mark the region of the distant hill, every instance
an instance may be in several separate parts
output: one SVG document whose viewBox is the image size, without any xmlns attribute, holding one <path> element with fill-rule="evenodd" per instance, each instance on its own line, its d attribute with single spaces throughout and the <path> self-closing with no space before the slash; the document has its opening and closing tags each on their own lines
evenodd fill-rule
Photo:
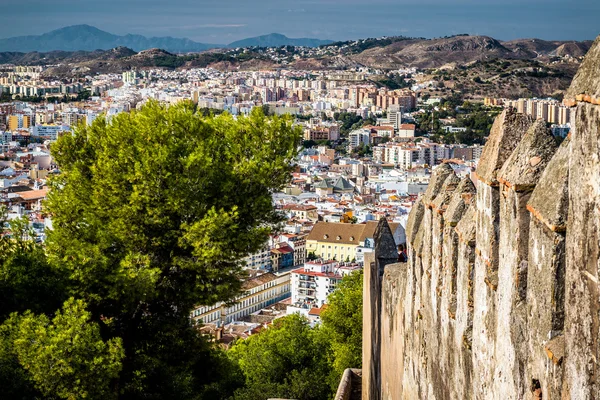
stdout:
<svg viewBox="0 0 600 400">
<path fill-rule="evenodd" d="M 351 57 L 355 60 L 363 64 L 386 69 L 398 65 L 425 68 L 438 67 L 448 63 L 454 63 L 463 64 L 478 60 L 493 58 L 505 58 L 526 57 L 530 55 L 518 55 L 506 48 L 498 40 L 485 36 L 455 36 L 455 37 L 435 39 L 412 39 L 399 41 L 383 47 L 373 47 Z"/>
<path fill-rule="evenodd" d="M 584 55 L 591 45 L 591 41 L 578 42 L 550 41 L 545 41 L 537 39 L 527 39 L 502 42 L 488 36 L 475 36 L 461 35 L 452 37 L 433 39 L 405 39 L 388 44 L 389 40 L 382 41 L 386 45 L 372 47 L 350 57 L 356 62 L 373 67 L 388 69 L 400 66 L 409 66 L 421 68 L 436 68 L 448 64 L 464 65 L 473 62 L 494 59 L 535 59 L 539 57 L 564 56 L 580 57 Z"/>
<path fill-rule="evenodd" d="M 168 37 L 154 37 L 148 38 L 144 36 L 128 34 L 121 36 L 109 33 L 88 25 L 74 25 L 49 32 L 41 35 L 23 36 L 4 39 L 0 39 L 0 52 L 47 52 L 60 50 L 65 51 L 83 51 L 108 50 L 117 47 L 126 47 L 136 51 L 140 51 L 152 48 L 160 48 L 174 53 L 203 51 L 208 49 L 223 46 L 195 42 L 189 39 Z"/>
<path fill-rule="evenodd" d="M 163 49 L 153 48 L 137 51 L 122 46 L 107 50 L 82 51 L 18 52 L 0 52 L 0 64 L 10 63 L 18 65 L 55 65 L 43 73 L 48 76 L 78 76 L 96 73 L 116 73 L 132 69 L 161 67 L 170 69 L 211 67 L 223 70 L 239 69 L 256 70 L 282 67 L 302 70 L 349 69 L 367 67 L 385 70 L 392 70 L 405 67 L 454 69 L 459 66 L 464 67 L 480 62 L 491 62 L 495 60 L 516 60 L 529 61 L 522 68 L 539 68 L 543 65 L 550 65 L 558 57 L 568 56 L 578 58 L 584 55 L 591 42 L 554 42 L 531 39 L 504 42 L 485 36 L 460 36 L 432 39 L 393 37 L 364 39 L 355 41 L 333 43 L 307 56 L 297 58 L 298 53 L 291 49 L 285 51 L 287 59 L 282 61 L 280 53 L 277 57 L 252 49 L 238 50 L 224 48 L 184 55 Z M 540 72 L 546 80 L 572 76 L 570 70 L 566 71 L 552 67 L 552 71 Z M 266 46 L 268 41 L 235 42 L 230 45 Z M 532 83 L 530 90 L 534 94 L 542 91 Z M 269 42 L 271 46 L 279 46 L 281 42 Z M 533 81 L 540 81 L 539 77 L 531 77 Z M 554 90 L 554 85 L 546 85 Z M 498 63 L 493 69 L 500 68 Z"/>
<path fill-rule="evenodd" d="M 264 35 L 237 41 L 230 43 L 227 47 L 233 48 L 244 47 L 278 47 L 287 45 L 294 46 L 316 47 L 332 43 L 334 41 L 306 38 L 289 38 L 283 34 L 273 33 L 272 34 Z"/>
<path fill-rule="evenodd" d="M 293 39 L 277 33 L 240 40 L 227 45 L 199 43 L 185 38 L 161 37 L 147 37 L 140 35 L 129 34 L 121 36 L 109 33 L 88 25 L 75 25 L 55 30 L 41 35 L 24 36 L 0 39 L 0 52 L 34 52 L 107 50 L 118 47 L 126 47 L 136 51 L 141 51 L 153 48 L 159 48 L 174 53 L 199 52 L 215 48 L 230 48 L 258 46 L 263 47 L 276 47 L 286 45 L 315 47 L 333 42 L 331 41 L 305 38 Z"/>
<path fill-rule="evenodd" d="M 578 42 L 574 41 L 546 41 L 538 39 L 519 39 L 515 40 L 502 42 L 503 46 L 514 51 L 518 51 L 529 52 L 533 57 L 549 55 L 550 56 L 562 56 L 569 55 L 573 57 L 580 57 L 586 54 L 593 42 L 592 40 Z"/>
</svg>

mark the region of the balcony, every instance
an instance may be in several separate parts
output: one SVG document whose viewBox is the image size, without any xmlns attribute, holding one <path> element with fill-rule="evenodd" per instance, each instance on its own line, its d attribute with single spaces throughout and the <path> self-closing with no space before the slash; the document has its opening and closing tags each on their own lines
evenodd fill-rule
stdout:
<svg viewBox="0 0 600 400">
<path fill-rule="evenodd" d="M 312 283 L 300 283 L 299 286 L 301 288 L 312 289 L 316 289 L 316 284 Z"/>
<path fill-rule="evenodd" d="M 299 275 L 299 278 L 300 282 L 315 282 L 315 277 L 311 276 L 303 275 Z"/>
</svg>

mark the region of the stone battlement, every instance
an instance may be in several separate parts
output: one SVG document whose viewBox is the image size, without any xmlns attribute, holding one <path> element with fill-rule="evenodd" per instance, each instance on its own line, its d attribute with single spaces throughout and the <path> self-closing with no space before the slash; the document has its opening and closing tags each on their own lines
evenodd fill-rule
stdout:
<svg viewBox="0 0 600 400">
<path fill-rule="evenodd" d="M 375 236 L 379 241 L 375 252 L 365 257 L 363 359 L 363 400 L 428 399 L 600 399 L 600 100 L 600 43 L 599 37 L 587 55 L 569 90 L 565 103 L 574 108 L 575 121 L 570 135 L 559 147 L 546 125 L 508 108 L 496 119 L 476 172 L 477 182 L 458 178 L 448 164 L 434 169 L 428 189 L 413 207 L 406 229 L 409 259 L 407 263 L 395 263 L 386 222 L 382 221 Z"/>
</svg>

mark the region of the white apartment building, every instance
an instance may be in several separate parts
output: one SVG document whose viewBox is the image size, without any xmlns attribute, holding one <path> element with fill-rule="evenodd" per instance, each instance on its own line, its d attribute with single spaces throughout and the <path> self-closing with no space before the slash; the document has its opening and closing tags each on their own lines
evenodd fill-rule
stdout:
<svg viewBox="0 0 600 400">
<path fill-rule="evenodd" d="M 71 129 L 70 127 L 63 125 L 37 125 L 31 128 L 31 135 L 34 137 L 42 137 L 54 141 L 58 139 L 59 133 L 64 132 L 70 131 Z"/>
<path fill-rule="evenodd" d="M 451 148 L 435 143 L 389 143 L 373 147 L 373 155 L 374 161 L 384 163 L 394 164 L 404 169 L 409 169 L 417 166 L 426 164 L 431 166 L 436 165 L 440 160 L 451 158 Z"/>
<path fill-rule="evenodd" d="M 365 129 L 361 129 L 355 130 L 349 133 L 349 140 L 348 151 L 352 151 L 356 148 L 361 146 L 361 144 L 368 145 L 370 142 L 370 129 Z"/>
<path fill-rule="evenodd" d="M 301 308 L 312 307 L 319 307 L 327 302 L 327 297 L 336 289 L 343 276 L 361 268 L 355 265 L 351 266 L 345 266 L 334 260 L 327 261 L 319 260 L 306 262 L 302 268 L 299 268 L 291 272 L 291 302 L 293 306 Z"/>
<path fill-rule="evenodd" d="M 290 271 L 279 274 L 269 273 L 263 274 L 245 281 L 243 286 L 244 292 L 235 299 L 235 304 L 228 306 L 225 303 L 221 302 L 211 306 L 198 306 L 191 314 L 192 319 L 206 324 L 213 323 L 220 326 L 238 320 L 255 312 L 265 308 L 290 296 Z"/>
</svg>

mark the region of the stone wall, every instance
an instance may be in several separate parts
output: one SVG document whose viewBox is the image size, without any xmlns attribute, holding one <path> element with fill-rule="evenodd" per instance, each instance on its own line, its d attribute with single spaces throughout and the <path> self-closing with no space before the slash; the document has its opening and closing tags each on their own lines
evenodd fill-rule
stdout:
<svg viewBox="0 0 600 400">
<path fill-rule="evenodd" d="M 364 295 L 363 400 L 429 399 L 600 399 L 600 293 L 598 282 L 600 267 L 600 37 L 586 57 L 568 93 L 566 104 L 574 108 L 575 123 L 569 136 L 559 147 L 544 123 L 509 110 L 504 111 L 495 122 L 476 172 L 476 185 L 469 179 L 459 180 L 447 164 L 434 169 L 428 189 L 413 207 L 406 229 L 409 252 L 408 263 L 392 263 L 393 249 L 382 246 L 366 261 Z M 386 223 L 381 222 L 379 240 L 388 241 Z"/>
</svg>

